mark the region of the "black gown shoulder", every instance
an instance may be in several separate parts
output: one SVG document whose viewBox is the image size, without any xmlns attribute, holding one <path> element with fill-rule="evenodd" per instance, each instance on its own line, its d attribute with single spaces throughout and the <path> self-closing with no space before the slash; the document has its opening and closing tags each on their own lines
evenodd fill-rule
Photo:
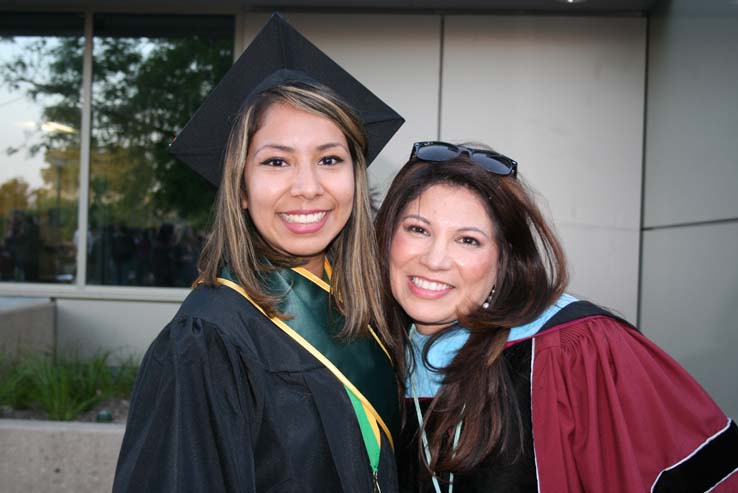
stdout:
<svg viewBox="0 0 738 493">
<path fill-rule="evenodd" d="M 322 364 L 285 334 L 238 293 L 228 288 L 201 286 L 191 292 L 173 319 L 156 338 L 144 357 L 132 398 L 128 421 L 117 468 L 113 491 L 272 492 L 320 491 L 372 491 L 371 471 L 358 424 L 345 388 Z M 382 491 L 397 491 L 394 458 L 389 444 L 383 436 L 379 475 Z"/>
</svg>

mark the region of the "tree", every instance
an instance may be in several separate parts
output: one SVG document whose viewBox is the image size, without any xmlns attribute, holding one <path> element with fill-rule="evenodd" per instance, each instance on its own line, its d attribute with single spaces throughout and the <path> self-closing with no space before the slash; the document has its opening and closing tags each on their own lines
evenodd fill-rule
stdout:
<svg viewBox="0 0 738 493">
<path fill-rule="evenodd" d="M 29 184 L 21 178 L 13 178 L 1 184 L 0 185 L 0 217 L 8 217 L 9 213 L 15 210 L 23 210 L 28 208 L 30 196 L 29 192 L 30 188 Z"/>
<path fill-rule="evenodd" d="M 164 220 L 186 220 L 197 229 L 202 229 L 207 221 L 214 195 L 212 187 L 187 167 L 175 161 L 167 152 L 168 145 L 232 63 L 232 39 L 186 38 L 127 38 L 117 37 L 95 38 L 93 80 L 90 218 L 101 225 L 122 222 L 143 226 L 155 225 Z M 79 146 L 83 41 L 77 37 L 39 38 L 27 43 L 20 55 L 2 65 L 4 83 L 12 89 L 24 92 L 26 97 L 44 103 L 43 118 L 69 128 L 72 132 L 43 132 L 26 150 L 31 153 L 45 152 L 48 160 L 51 151 L 72 155 Z M 61 194 L 68 196 L 78 169 L 69 168 L 69 173 L 61 178 L 52 161 L 42 175 L 50 190 L 61 188 Z"/>
</svg>

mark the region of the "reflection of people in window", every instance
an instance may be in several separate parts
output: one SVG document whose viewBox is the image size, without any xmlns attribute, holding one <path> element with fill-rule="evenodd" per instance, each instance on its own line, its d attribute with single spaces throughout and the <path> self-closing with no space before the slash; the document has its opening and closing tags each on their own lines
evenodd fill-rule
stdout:
<svg viewBox="0 0 738 493">
<path fill-rule="evenodd" d="M 156 233 L 156 229 L 152 227 L 137 230 L 134 237 L 135 251 L 135 273 L 137 285 L 153 285 L 152 245 Z"/>
<path fill-rule="evenodd" d="M 154 242 L 153 255 L 153 266 L 155 285 L 160 286 L 174 286 L 175 267 L 174 252 L 174 226 L 170 223 L 162 223 L 159 228 Z"/>
<path fill-rule="evenodd" d="M 39 281 L 39 275 L 40 229 L 34 217 L 20 212 L 15 217 L 11 230 L 10 245 L 9 249 L 14 261 L 15 279 L 19 281 Z"/>
<path fill-rule="evenodd" d="M 15 279 L 15 274 L 17 243 L 17 239 L 20 229 L 20 222 L 19 211 L 12 211 L 8 218 L 5 232 L 4 243 L 4 247 L 2 253 L 1 279 Z"/>
<path fill-rule="evenodd" d="M 180 230 L 180 234 L 175 249 L 176 277 L 176 284 L 179 286 L 188 286 L 194 282 L 198 275 L 197 266 L 197 261 L 199 257 L 201 247 L 200 242 L 190 226 L 186 225 Z"/>
<path fill-rule="evenodd" d="M 112 247 L 112 256 L 115 267 L 115 284 L 122 285 L 129 284 L 133 273 L 133 259 L 135 247 L 133 238 L 128 228 L 125 225 L 113 224 Z"/>
</svg>

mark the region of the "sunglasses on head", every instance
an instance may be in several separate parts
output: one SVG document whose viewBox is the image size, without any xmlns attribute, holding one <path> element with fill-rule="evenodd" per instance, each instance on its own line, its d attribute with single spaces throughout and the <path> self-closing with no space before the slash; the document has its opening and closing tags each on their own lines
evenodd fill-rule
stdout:
<svg viewBox="0 0 738 493">
<path fill-rule="evenodd" d="M 492 173 L 503 176 L 512 175 L 514 178 L 517 174 L 517 162 L 508 157 L 493 151 L 473 148 L 436 141 L 431 141 L 427 142 L 418 142 L 414 144 L 410 159 L 416 158 L 428 162 L 445 162 L 456 158 L 465 153 L 473 163 Z"/>
</svg>

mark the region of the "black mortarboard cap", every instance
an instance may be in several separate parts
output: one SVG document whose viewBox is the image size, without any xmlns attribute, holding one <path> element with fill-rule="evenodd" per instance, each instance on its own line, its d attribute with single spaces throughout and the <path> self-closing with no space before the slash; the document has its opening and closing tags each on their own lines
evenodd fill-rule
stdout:
<svg viewBox="0 0 738 493">
<path fill-rule="evenodd" d="M 371 163 L 403 123 L 403 118 L 286 22 L 280 14 L 275 13 L 254 39 L 177 136 L 170 148 L 171 153 L 216 186 L 220 184 L 224 152 L 234 117 L 241 108 L 257 95 L 267 89 L 288 81 L 316 82 L 331 88 L 359 114 L 366 128 L 368 136 L 368 150 L 367 163 Z"/>
</svg>

